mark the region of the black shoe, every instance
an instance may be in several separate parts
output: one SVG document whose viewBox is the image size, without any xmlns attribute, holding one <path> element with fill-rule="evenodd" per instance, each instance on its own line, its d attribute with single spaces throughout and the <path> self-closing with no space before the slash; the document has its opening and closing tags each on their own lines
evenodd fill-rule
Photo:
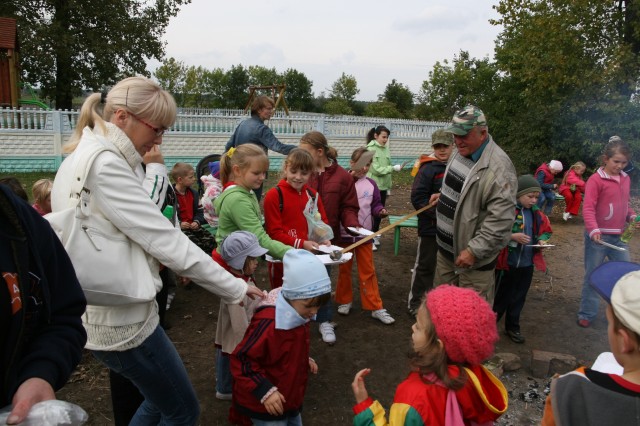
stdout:
<svg viewBox="0 0 640 426">
<path fill-rule="evenodd" d="M 525 339 L 519 331 L 506 330 L 506 333 L 514 343 L 516 343 L 521 344 L 525 342 Z"/>
</svg>

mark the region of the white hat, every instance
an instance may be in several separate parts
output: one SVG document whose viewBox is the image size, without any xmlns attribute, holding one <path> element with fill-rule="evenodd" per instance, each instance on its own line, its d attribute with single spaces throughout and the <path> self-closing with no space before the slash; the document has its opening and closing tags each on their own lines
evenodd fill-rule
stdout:
<svg viewBox="0 0 640 426">
<path fill-rule="evenodd" d="M 601 296 L 611 305 L 615 315 L 620 321 L 624 325 L 635 332 L 640 334 L 640 264 L 630 262 L 618 261 L 609 261 L 594 269 L 589 278 L 590 284 L 596 291 Z"/>
<path fill-rule="evenodd" d="M 257 238 L 253 233 L 245 231 L 235 231 L 230 234 L 222 241 L 220 249 L 220 255 L 231 268 L 238 270 L 243 270 L 247 257 L 260 257 L 269 251 L 260 246 Z"/>
<path fill-rule="evenodd" d="M 291 249 L 285 253 L 283 260 L 284 267 L 283 276 L 282 294 L 287 300 L 307 299 L 319 296 L 331 292 L 331 283 L 325 265 L 313 254 L 306 250 Z"/>
<path fill-rule="evenodd" d="M 563 170 L 563 166 L 561 162 L 557 160 L 551 160 L 549 163 L 549 167 L 554 170 L 558 171 L 562 171 Z"/>
</svg>

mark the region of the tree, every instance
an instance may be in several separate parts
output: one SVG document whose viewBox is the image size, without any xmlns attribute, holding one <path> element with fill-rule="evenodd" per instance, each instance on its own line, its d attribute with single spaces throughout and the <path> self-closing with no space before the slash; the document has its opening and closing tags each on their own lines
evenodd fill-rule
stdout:
<svg viewBox="0 0 640 426">
<path fill-rule="evenodd" d="M 230 70 L 226 72 L 224 84 L 225 88 L 224 91 L 225 107 L 230 108 L 244 108 L 248 100 L 248 96 L 249 76 L 246 69 L 241 65 L 233 65 Z"/>
<path fill-rule="evenodd" d="M 203 107 L 204 94 L 205 90 L 203 85 L 204 81 L 203 77 L 205 72 L 204 68 L 200 66 L 196 67 L 191 65 L 186 71 L 184 89 L 183 102 L 182 106 L 189 107 Z"/>
<path fill-rule="evenodd" d="M 402 118 L 403 114 L 399 111 L 394 103 L 387 101 L 379 101 L 377 102 L 369 103 L 365 108 L 364 115 L 369 117 L 392 118 Z"/>
<path fill-rule="evenodd" d="M 412 115 L 414 95 L 409 88 L 401 83 L 399 83 L 393 78 L 392 82 L 386 86 L 384 93 L 380 96 L 381 100 L 389 102 L 395 105 L 396 109 L 401 115 L 401 117 L 408 118 Z"/>
<path fill-rule="evenodd" d="M 470 58 L 468 52 L 460 51 L 459 55 L 454 56 L 451 66 L 446 59 L 441 63 L 437 61 L 429 75 L 429 79 L 423 82 L 421 89 L 418 95 L 418 104 L 416 108 L 416 115 L 422 119 L 448 121 L 456 111 L 468 104 L 474 104 L 486 109 L 490 109 L 485 106 L 493 104 L 494 93 L 499 80 L 496 66 L 486 58 L 482 59 Z"/>
<path fill-rule="evenodd" d="M 272 85 L 281 83 L 282 77 L 278 73 L 275 68 L 268 69 L 267 67 L 253 65 L 248 67 L 247 72 L 249 79 L 249 85 L 262 86 Z"/>
<path fill-rule="evenodd" d="M 154 73 L 154 76 L 161 87 L 169 92 L 176 98 L 176 102 L 179 102 L 178 96 L 182 93 L 185 80 L 186 67 L 183 62 L 179 61 L 172 57 L 171 57 L 156 69 Z"/>
<path fill-rule="evenodd" d="M 353 115 L 353 110 L 349 104 L 347 100 L 339 98 L 330 98 L 324 105 L 324 113 L 331 115 Z"/>
<path fill-rule="evenodd" d="M 211 108 L 223 108 L 225 105 L 224 93 L 225 95 L 225 71 L 221 68 L 216 68 L 212 70 L 205 70 L 202 76 L 202 85 L 204 92 L 206 95 L 206 107 Z"/>
<path fill-rule="evenodd" d="M 617 133 L 626 140 L 637 138 L 640 133 L 640 122 L 632 115 L 637 109 L 631 101 L 637 96 L 640 79 L 640 34 L 639 3 L 635 0 L 605 2 L 586 0 L 545 0 L 536 2 L 524 0 L 502 0 L 495 8 L 502 17 L 493 23 L 504 27 L 498 37 L 496 49 L 496 63 L 504 77 L 499 89 L 501 102 L 498 106 L 500 119 L 497 130 L 501 135 L 501 143 L 506 144 L 524 166 L 534 165 L 553 156 L 567 162 L 582 159 L 594 165 L 596 154 L 611 134 Z"/>
<path fill-rule="evenodd" d="M 181 6 L 190 2 L 190 0 L 166 0 L 151 2 L 141 0 L 121 1 L 88 0 L 80 1 L 59 0 L 49 1 L 23 0 L 4 0 L 0 5 L 0 16 L 18 18 L 21 53 L 22 79 L 31 84 L 40 87 L 44 96 L 54 99 L 57 108 L 71 109 L 73 96 L 80 94 L 81 90 L 87 88 L 97 91 L 107 85 L 113 84 L 126 75 L 140 74 L 149 75 L 146 66 L 147 58 L 163 59 L 164 45 L 161 39 L 172 16 L 176 16 Z"/>
<path fill-rule="evenodd" d="M 343 72 L 340 78 L 335 81 L 332 85 L 330 92 L 330 98 L 333 98 L 345 100 L 350 105 L 355 99 L 355 97 L 360 91 L 357 86 L 356 78 L 350 75 L 347 75 Z"/>
<path fill-rule="evenodd" d="M 285 98 L 290 109 L 297 111 L 312 111 L 314 107 L 313 102 L 312 81 L 307 78 L 304 73 L 303 73 L 291 68 L 286 70 L 282 76 L 282 79 L 286 86 Z"/>
</svg>

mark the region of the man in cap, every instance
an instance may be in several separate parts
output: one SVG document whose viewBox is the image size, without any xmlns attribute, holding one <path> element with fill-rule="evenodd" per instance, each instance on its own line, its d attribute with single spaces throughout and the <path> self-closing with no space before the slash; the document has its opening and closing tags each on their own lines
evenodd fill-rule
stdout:
<svg viewBox="0 0 640 426">
<path fill-rule="evenodd" d="M 449 159 L 440 194 L 433 194 L 431 201 L 439 198 L 436 213 L 436 236 L 438 251 L 434 285 L 452 283 L 462 287 L 472 287 L 491 303 L 494 295 L 494 272 L 498 253 L 508 242 L 512 225 L 517 187 L 517 177 L 513 164 L 507 155 L 493 140 L 489 134 L 485 114 L 477 106 L 469 105 L 454 114 L 451 124 L 444 131 L 453 134 L 457 151 Z"/>
</svg>

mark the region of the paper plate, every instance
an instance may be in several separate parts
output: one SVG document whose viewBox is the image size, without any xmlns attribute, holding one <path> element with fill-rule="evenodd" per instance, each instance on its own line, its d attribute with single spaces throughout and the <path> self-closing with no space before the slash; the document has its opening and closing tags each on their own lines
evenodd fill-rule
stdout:
<svg viewBox="0 0 640 426">
<path fill-rule="evenodd" d="M 362 228 L 348 227 L 347 229 L 352 232 L 365 236 L 367 236 L 375 233 L 364 228 Z"/>
</svg>

